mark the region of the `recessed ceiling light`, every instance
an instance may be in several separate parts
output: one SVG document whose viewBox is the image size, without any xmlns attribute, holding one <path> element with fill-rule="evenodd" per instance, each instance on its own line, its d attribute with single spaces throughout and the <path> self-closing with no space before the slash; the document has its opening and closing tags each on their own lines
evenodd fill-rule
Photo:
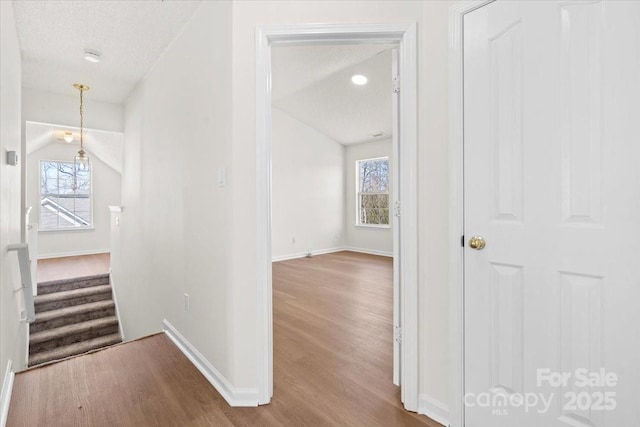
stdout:
<svg viewBox="0 0 640 427">
<path fill-rule="evenodd" d="M 88 61 L 94 63 L 96 63 L 100 62 L 101 58 L 101 53 L 95 50 L 91 49 L 85 49 L 84 52 L 84 59 Z"/>
<path fill-rule="evenodd" d="M 368 80 L 366 76 L 358 74 L 351 76 L 351 80 L 354 84 L 358 85 L 362 85 L 366 84 Z"/>
</svg>

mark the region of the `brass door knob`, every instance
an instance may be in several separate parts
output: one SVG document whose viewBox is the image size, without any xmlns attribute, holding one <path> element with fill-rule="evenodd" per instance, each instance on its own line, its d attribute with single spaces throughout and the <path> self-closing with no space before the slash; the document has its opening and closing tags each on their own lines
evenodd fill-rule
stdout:
<svg viewBox="0 0 640 427">
<path fill-rule="evenodd" d="M 486 245 L 486 243 L 482 236 L 473 236 L 469 241 L 469 246 L 473 249 L 478 250 L 482 250 Z"/>
</svg>

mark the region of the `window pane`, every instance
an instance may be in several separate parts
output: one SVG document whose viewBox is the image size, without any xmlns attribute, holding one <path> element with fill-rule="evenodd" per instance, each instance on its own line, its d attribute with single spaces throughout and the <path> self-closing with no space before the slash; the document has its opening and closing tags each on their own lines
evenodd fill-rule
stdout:
<svg viewBox="0 0 640 427">
<path fill-rule="evenodd" d="M 40 170 L 41 202 L 40 223 L 41 229 L 51 229 L 81 227 L 91 227 L 91 171 L 74 171 L 75 165 L 71 162 L 58 162 L 42 161 Z"/>
<path fill-rule="evenodd" d="M 388 166 L 388 159 L 380 159 L 378 160 L 369 160 L 359 161 L 359 183 L 361 192 L 388 192 L 389 185 Z"/>
<path fill-rule="evenodd" d="M 388 194 L 360 194 L 360 223 L 365 224 L 389 224 L 389 198 Z"/>
<path fill-rule="evenodd" d="M 380 159 L 363 160 L 357 161 L 358 179 L 358 183 L 359 211 L 358 215 L 359 223 L 364 224 L 389 224 L 389 163 L 388 158 L 382 158 Z"/>
</svg>

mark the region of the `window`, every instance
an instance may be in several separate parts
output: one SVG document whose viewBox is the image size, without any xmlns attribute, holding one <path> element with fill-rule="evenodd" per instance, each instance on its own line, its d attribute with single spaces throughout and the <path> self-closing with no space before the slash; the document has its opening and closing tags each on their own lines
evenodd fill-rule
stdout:
<svg viewBox="0 0 640 427">
<path fill-rule="evenodd" d="M 357 220 L 356 225 L 375 226 L 389 226 L 389 162 L 388 157 L 379 158 L 360 160 L 356 161 L 357 185 Z"/>
<path fill-rule="evenodd" d="M 91 174 L 90 169 L 84 170 L 77 170 L 74 175 L 74 162 L 41 161 L 40 166 L 40 230 L 52 230 L 82 228 L 91 228 Z"/>
</svg>

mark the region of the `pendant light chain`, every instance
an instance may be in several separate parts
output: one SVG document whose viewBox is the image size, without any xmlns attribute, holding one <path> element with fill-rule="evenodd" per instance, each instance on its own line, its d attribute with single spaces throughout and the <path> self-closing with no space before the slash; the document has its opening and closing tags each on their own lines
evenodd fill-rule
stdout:
<svg viewBox="0 0 640 427">
<path fill-rule="evenodd" d="M 80 114 L 80 150 L 83 151 L 83 100 L 83 93 L 84 91 L 82 87 L 80 90 L 80 108 L 79 106 Z"/>
<path fill-rule="evenodd" d="M 80 148 L 77 155 L 74 159 L 74 163 L 78 165 L 82 165 L 86 170 L 88 167 L 88 162 L 89 160 L 85 153 L 83 144 L 84 136 L 84 129 L 83 92 L 90 89 L 89 87 L 83 84 L 77 84 L 72 85 L 80 91 L 80 104 L 79 108 L 80 116 Z"/>
</svg>

